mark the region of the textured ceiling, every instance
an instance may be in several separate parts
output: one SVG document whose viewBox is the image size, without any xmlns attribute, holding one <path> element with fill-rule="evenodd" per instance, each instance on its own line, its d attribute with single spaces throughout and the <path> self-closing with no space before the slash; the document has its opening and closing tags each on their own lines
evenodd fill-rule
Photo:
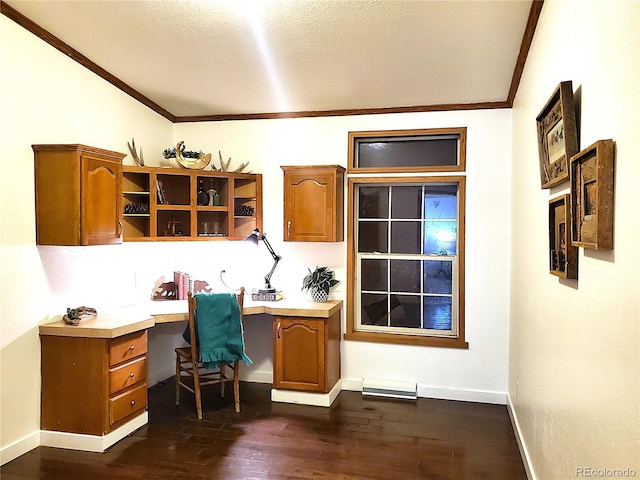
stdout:
<svg viewBox="0 0 640 480">
<path fill-rule="evenodd" d="M 176 117 L 314 111 L 356 110 L 507 101 L 532 2 L 528 0 L 501 1 L 285 0 L 253 1 L 227 0 L 109 1 L 8 0 L 7 4 Z"/>
</svg>

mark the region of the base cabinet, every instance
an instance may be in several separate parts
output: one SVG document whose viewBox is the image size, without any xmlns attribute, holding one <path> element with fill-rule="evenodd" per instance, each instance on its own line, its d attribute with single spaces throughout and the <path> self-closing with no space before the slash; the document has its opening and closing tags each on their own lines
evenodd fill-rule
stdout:
<svg viewBox="0 0 640 480">
<path fill-rule="evenodd" d="M 274 373 L 273 388 L 282 389 L 327 393 L 332 389 L 340 377 L 340 311 L 327 318 L 290 317 L 276 317 L 274 324 Z"/>
<path fill-rule="evenodd" d="M 107 434 L 143 412 L 147 406 L 147 330 L 111 339 L 41 335 L 42 365 L 41 428 L 46 430 L 100 436 Z"/>
</svg>

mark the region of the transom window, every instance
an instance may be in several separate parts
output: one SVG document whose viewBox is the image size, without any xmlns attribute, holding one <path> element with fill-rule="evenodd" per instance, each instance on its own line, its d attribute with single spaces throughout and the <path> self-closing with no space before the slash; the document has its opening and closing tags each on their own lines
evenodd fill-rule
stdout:
<svg viewBox="0 0 640 480">
<path fill-rule="evenodd" d="M 349 177 L 350 242 L 349 249 L 349 290 L 347 339 L 396 343 L 409 343 L 458 347 L 467 347 L 464 337 L 464 274 L 464 198 L 465 176 L 434 176 Z"/>
</svg>

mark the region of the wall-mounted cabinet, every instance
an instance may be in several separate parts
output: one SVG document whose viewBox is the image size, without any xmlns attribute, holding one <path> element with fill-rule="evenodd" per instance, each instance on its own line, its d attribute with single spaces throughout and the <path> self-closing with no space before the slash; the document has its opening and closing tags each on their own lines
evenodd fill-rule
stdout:
<svg viewBox="0 0 640 480">
<path fill-rule="evenodd" d="M 284 173 L 284 241 L 333 242 L 343 241 L 344 233 L 344 168 L 337 165 L 322 165 L 318 166 L 281 166 Z"/>
<path fill-rule="evenodd" d="M 55 145 L 33 145 L 34 154 L 36 229 L 36 244 L 41 245 L 100 245 L 121 243 L 123 238 L 122 186 L 122 160 L 125 154 L 77 144 L 57 144 Z"/>
<path fill-rule="evenodd" d="M 149 167 L 124 166 L 123 171 L 123 186 L 122 191 L 124 215 L 124 241 L 171 240 L 244 239 L 256 228 L 262 229 L 262 175 L 213 171 L 189 170 Z"/>
</svg>

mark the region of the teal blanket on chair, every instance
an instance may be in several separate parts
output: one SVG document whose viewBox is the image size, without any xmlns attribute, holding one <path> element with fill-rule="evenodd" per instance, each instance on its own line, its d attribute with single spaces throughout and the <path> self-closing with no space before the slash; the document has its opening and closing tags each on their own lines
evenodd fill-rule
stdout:
<svg viewBox="0 0 640 480">
<path fill-rule="evenodd" d="M 242 360 L 248 365 L 253 362 L 245 353 L 244 337 L 240 309 L 235 294 L 219 293 L 200 293 L 195 295 L 196 301 L 196 310 L 195 315 L 200 355 L 200 360 L 206 368 L 218 368 L 221 363 L 231 364 L 237 360 Z"/>
</svg>

